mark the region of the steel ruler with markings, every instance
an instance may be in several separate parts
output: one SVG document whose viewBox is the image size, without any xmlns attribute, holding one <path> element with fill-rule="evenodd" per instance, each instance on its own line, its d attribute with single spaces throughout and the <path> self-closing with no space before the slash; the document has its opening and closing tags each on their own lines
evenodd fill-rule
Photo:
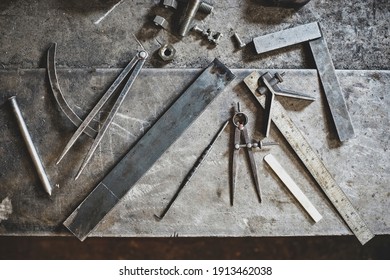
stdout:
<svg viewBox="0 0 390 280">
<path fill-rule="evenodd" d="M 275 100 L 273 106 L 272 121 L 287 141 L 329 199 L 345 222 L 361 243 L 364 244 L 374 237 L 374 235 L 363 220 L 346 195 L 327 169 L 324 164 L 300 131 L 293 122 L 281 104 Z M 255 71 L 244 79 L 244 82 L 264 109 L 265 106 L 265 95 L 261 95 L 257 91 L 260 74 Z"/>
</svg>

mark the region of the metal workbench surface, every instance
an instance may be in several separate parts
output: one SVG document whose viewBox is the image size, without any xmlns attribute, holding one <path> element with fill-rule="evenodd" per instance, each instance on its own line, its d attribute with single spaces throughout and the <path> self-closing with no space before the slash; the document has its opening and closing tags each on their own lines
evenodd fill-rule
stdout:
<svg viewBox="0 0 390 280">
<path fill-rule="evenodd" d="M 342 235 L 351 233 L 299 160 L 273 126 L 270 137 L 281 145 L 255 152 L 264 202 L 258 203 L 245 156 L 241 154 L 235 206 L 229 205 L 229 164 L 232 127 L 228 127 L 218 140 L 211 153 L 163 221 L 157 222 L 152 215 L 160 213 L 198 156 L 208 143 L 222 122 L 232 116 L 232 110 L 238 100 L 250 119 L 248 126 L 251 138 L 260 139 L 263 126 L 263 112 L 241 80 L 254 69 L 278 69 L 286 72 L 283 87 L 315 96 L 317 100 L 312 103 L 279 98 L 291 116 L 369 226 L 375 234 L 390 234 L 389 196 L 390 192 L 389 129 L 389 101 L 388 97 L 390 53 L 389 21 L 390 3 L 384 0 L 338 2 L 329 0 L 313 0 L 299 9 L 273 7 L 261 0 L 244 0 L 212 1 L 215 10 L 209 15 L 196 16 L 198 26 L 222 32 L 223 36 L 218 46 L 214 46 L 194 32 L 183 38 L 177 35 L 175 24 L 177 17 L 174 10 L 162 8 L 161 1 L 94 0 L 50 1 L 21 1 L 5 0 L 0 3 L 0 235 L 69 235 L 62 223 L 167 107 L 215 57 L 234 70 L 237 78 L 206 111 L 159 160 L 93 232 L 94 236 L 245 236 Z M 85 116 L 139 47 L 133 35 L 137 37 L 150 55 L 138 79 L 85 172 L 76 182 L 73 178 L 92 141 L 86 136 L 82 137 L 60 165 L 55 165 L 56 160 L 75 128 L 59 110 L 51 93 L 45 70 L 47 48 L 53 41 L 58 43 L 57 65 L 60 84 L 71 107 L 81 116 Z M 245 42 L 250 42 L 252 38 L 314 21 L 319 21 L 334 63 L 337 73 L 356 133 L 356 137 L 340 145 L 315 70 L 297 70 L 315 67 L 307 43 L 259 55 L 251 43 L 239 50 L 232 36 L 237 31 Z M 15 94 L 54 189 L 51 198 L 44 192 L 36 175 L 6 99 Z M 262 160 L 269 151 L 276 156 L 324 217 L 315 225 Z M 176 49 L 176 58 L 169 63 L 161 61 L 157 54 L 160 44 L 171 43 Z M 152 24 L 154 15 L 164 16 L 170 23 L 167 31 Z"/>
<path fill-rule="evenodd" d="M 273 126 L 269 139 L 279 142 L 279 146 L 255 152 L 263 198 L 262 204 L 258 202 L 244 154 L 240 158 L 240 166 L 234 206 L 229 205 L 229 164 L 232 127 L 228 127 L 215 144 L 213 150 L 162 221 L 156 221 L 153 215 L 161 212 L 183 178 L 222 123 L 231 117 L 236 102 L 240 101 L 242 109 L 249 117 L 248 129 L 251 139 L 261 139 L 262 110 L 241 81 L 253 70 L 233 70 L 237 77 L 228 87 L 166 152 L 93 232 L 92 236 L 284 236 L 311 235 L 342 235 L 351 233 L 306 170 Z M 74 177 L 83 158 L 91 143 L 91 139 L 84 135 L 59 165 L 54 164 L 63 147 L 74 131 L 74 127 L 58 108 L 48 84 L 45 69 L 35 70 L 1 71 L 0 82 L 3 103 L 9 95 L 16 94 L 24 116 L 54 189 L 51 198 L 43 190 L 32 166 L 9 107 L 4 103 L 0 112 L 1 147 L 0 154 L 1 175 L 0 196 L 2 208 L 0 232 L 6 235 L 49 235 L 68 234 L 62 223 L 153 122 L 199 73 L 200 69 L 143 69 L 95 155 L 82 176 L 75 182 Z M 286 70 L 283 87 L 310 94 L 317 98 L 314 103 L 278 98 L 369 226 L 375 234 L 390 234 L 389 200 L 390 190 L 389 133 L 389 100 L 386 95 L 390 75 L 389 71 L 337 71 L 355 127 L 357 137 L 342 144 L 337 140 L 315 70 Z M 60 69 L 58 74 L 66 99 L 79 115 L 85 115 L 118 73 L 119 69 Z M 262 157 L 271 152 L 279 160 L 323 216 L 323 220 L 315 224 L 265 164 Z"/>
</svg>

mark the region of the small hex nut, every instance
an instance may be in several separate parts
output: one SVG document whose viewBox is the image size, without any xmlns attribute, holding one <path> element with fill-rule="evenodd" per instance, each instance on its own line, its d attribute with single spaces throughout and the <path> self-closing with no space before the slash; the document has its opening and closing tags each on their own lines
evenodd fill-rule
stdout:
<svg viewBox="0 0 390 280">
<path fill-rule="evenodd" d="M 160 16 L 156 15 L 153 21 L 155 25 L 159 26 L 165 29 L 167 29 L 169 24 L 168 25 L 168 21 L 164 18 Z"/>
<path fill-rule="evenodd" d="M 164 0 L 163 3 L 163 4 L 165 8 L 170 8 L 168 7 L 175 9 L 177 9 L 178 3 L 176 0 Z"/>
<path fill-rule="evenodd" d="M 170 44 L 165 44 L 159 49 L 158 53 L 162 60 L 167 61 L 173 60 L 173 57 L 174 59 L 176 53 L 176 49 Z"/>
</svg>

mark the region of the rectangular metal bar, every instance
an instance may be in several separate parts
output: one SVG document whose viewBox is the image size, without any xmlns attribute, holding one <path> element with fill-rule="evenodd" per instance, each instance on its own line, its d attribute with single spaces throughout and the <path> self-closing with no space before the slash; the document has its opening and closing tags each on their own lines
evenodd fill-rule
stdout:
<svg viewBox="0 0 390 280">
<path fill-rule="evenodd" d="M 319 38 L 322 36 L 322 35 L 317 22 L 312 22 L 312 23 L 301 25 L 296 27 L 265 35 L 254 38 L 253 41 L 256 51 L 259 54 L 289 46 Z"/>
<path fill-rule="evenodd" d="M 315 40 L 309 42 L 310 47 L 317 67 L 318 72 L 324 91 L 330 110 L 337 132 L 340 141 L 344 141 L 355 137 L 354 129 L 352 123 L 344 97 L 335 70 L 324 36 Z"/>
<path fill-rule="evenodd" d="M 68 218 L 64 224 L 69 230 L 81 240 L 84 240 L 88 235 L 100 222 L 106 215 L 152 166 L 160 157 L 180 136 L 218 95 L 235 77 L 233 73 L 224 65 L 216 59 L 215 59 L 188 88 L 168 109 L 132 148 L 125 156 Z"/>
</svg>

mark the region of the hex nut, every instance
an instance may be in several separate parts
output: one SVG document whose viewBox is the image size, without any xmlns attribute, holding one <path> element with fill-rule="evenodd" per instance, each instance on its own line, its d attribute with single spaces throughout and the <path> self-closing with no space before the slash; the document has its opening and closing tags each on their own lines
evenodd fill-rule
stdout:
<svg viewBox="0 0 390 280">
<path fill-rule="evenodd" d="M 167 29 L 169 24 L 168 25 L 168 21 L 164 18 L 160 16 L 156 15 L 153 21 L 155 25 L 159 26 L 165 29 Z"/>
<path fill-rule="evenodd" d="M 174 56 L 175 56 L 176 52 L 175 48 L 170 44 L 165 44 L 159 49 L 158 53 L 162 60 L 167 61 L 173 60 Z"/>
<path fill-rule="evenodd" d="M 178 3 L 176 0 L 164 0 L 163 2 L 163 6 L 166 8 L 170 8 L 177 9 Z"/>
<path fill-rule="evenodd" d="M 209 3 L 203 1 L 200 5 L 198 10 L 203 13 L 207 14 L 211 14 L 213 10 L 213 5 Z"/>
</svg>

